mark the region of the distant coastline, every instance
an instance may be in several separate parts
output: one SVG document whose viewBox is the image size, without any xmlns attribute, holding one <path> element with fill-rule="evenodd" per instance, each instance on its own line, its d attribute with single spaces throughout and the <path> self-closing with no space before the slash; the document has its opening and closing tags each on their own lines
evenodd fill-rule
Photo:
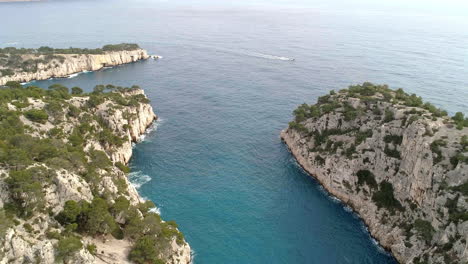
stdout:
<svg viewBox="0 0 468 264">
<path fill-rule="evenodd" d="M 48 47 L 43 47 L 36 49 L 19 49 L 11 47 L 0 49 L 0 55 L 7 59 L 0 60 L 0 85 L 5 85 L 7 82 L 12 81 L 23 83 L 38 80 L 44 80 L 52 78 L 62 78 L 83 72 L 96 71 L 106 67 L 111 67 L 147 59 L 150 57 L 146 50 L 142 49 L 136 44 L 120 43 L 122 44 L 106 45 L 101 48 L 93 49 L 67 48 L 69 49 L 56 49 Z"/>
</svg>

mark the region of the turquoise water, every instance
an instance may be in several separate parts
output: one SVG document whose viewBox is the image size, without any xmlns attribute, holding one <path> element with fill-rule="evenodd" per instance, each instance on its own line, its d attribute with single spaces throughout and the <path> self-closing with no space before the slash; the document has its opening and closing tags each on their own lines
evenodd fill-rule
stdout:
<svg viewBox="0 0 468 264">
<path fill-rule="evenodd" d="M 0 26 L 0 40 L 3 46 L 38 46 L 43 45 L 92 47 L 107 43 L 127 41 L 138 42 L 151 53 L 164 56 L 159 62 L 151 60 L 80 75 L 74 78 L 37 82 L 33 83 L 45 87 L 56 82 L 90 89 L 96 84 L 139 85 L 145 88 L 160 119 L 156 128 L 134 149 L 132 181 L 140 186 L 139 190 L 142 195 L 156 202 L 164 219 L 175 219 L 195 252 L 195 263 L 394 263 L 393 259 L 374 243 L 359 218 L 340 203 L 329 197 L 317 183 L 300 169 L 279 138 L 279 134 L 291 118 L 291 112 L 299 103 L 312 102 L 331 89 L 340 89 L 350 84 L 371 81 L 405 88 L 452 112 L 468 110 L 468 45 L 467 20 L 461 17 L 397 15 L 380 11 L 358 12 L 323 8 L 295 8 L 272 6 L 204 5 L 135 1 L 131 7 L 120 1 L 74 1 L 56 2 L 1 4 L 0 9 L 9 27 Z M 17 19 L 19 12 L 28 20 Z"/>
</svg>

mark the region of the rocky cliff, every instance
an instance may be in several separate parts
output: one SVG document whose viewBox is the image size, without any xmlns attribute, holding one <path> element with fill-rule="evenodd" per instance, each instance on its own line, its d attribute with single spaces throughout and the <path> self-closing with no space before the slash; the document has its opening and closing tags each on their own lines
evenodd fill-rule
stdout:
<svg viewBox="0 0 468 264">
<path fill-rule="evenodd" d="M 9 74 L 0 75 L 0 85 L 5 85 L 8 81 L 25 82 L 29 82 L 35 80 L 43 80 L 51 78 L 60 78 L 67 77 L 73 74 L 88 71 L 96 71 L 105 67 L 110 67 L 142 60 L 150 58 L 145 49 L 136 49 L 134 50 L 106 51 L 101 54 L 56 54 L 52 55 L 32 54 L 22 54 L 17 57 L 17 60 L 32 64 L 30 68 L 10 67 L 11 68 L 4 67 L 4 70 L 10 70 Z M 10 56 L 10 58 L 6 57 L 6 59 L 10 59 L 14 56 Z"/>
<path fill-rule="evenodd" d="M 127 88 L 111 86 L 96 86 L 94 93 L 70 95 L 66 87 L 55 85 L 46 91 L 36 87 L 23 88 L 19 85 L 0 89 L 0 263 L 159 263 L 186 264 L 191 262 L 190 246 L 186 242 L 173 221 L 162 221 L 158 215 L 152 212 L 153 204 L 142 199 L 127 178 L 129 169 L 126 165 L 132 154 L 132 142 L 136 142 L 157 117 L 143 91 L 138 87 Z"/>
<path fill-rule="evenodd" d="M 444 111 L 436 108 L 415 95 L 408 95 L 401 89 L 394 91 L 385 86 L 377 86 L 366 83 L 320 97 L 316 105 L 302 104 L 294 113 L 296 118 L 280 135 L 301 166 L 321 183 L 330 193 L 352 207 L 368 226 L 370 233 L 402 263 L 468 263 L 468 258 L 468 154 L 468 121 L 460 112 L 453 118 L 449 118 Z"/>
</svg>

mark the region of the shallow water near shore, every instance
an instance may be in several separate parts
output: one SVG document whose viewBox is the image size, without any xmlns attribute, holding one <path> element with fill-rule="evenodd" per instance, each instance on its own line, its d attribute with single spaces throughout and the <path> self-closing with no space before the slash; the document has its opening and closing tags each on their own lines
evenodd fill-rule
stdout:
<svg viewBox="0 0 468 264">
<path fill-rule="evenodd" d="M 161 60 L 150 60 L 79 75 L 69 78 L 30 83 L 44 88 L 56 82 L 89 90 L 96 84 L 139 85 L 145 89 L 160 120 L 157 125 L 133 150 L 131 180 L 138 186 L 141 195 L 154 201 L 166 220 L 176 220 L 195 253 L 195 263 L 395 263 L 394 259 L 377 246 L 370 236 L 361 220 L 345 206 L 328 195 L 318 183 L 300 168 L 279 138 L 280 131 L 286 127 L 296 106 L 304 102 L 311 103 L 331 89 L 339 90 L 350 84 L 367 81 L 386 83 L 395 88 L 402 87 L 451 112 L 468 110 L 467 43 L 466 22 L 444 17 L 429 18 L 368 12 L 359 14 L 340 10 L 240 7 L 209 8 L 202 6 L 188 8 L 138 1 L 130 7 L 119 0 L 110 5 L 108 1 L 51 1 L 35 3 L 19 3 L 0 5 L 0 10 L 10 26 L 0 31 L 0 41 L 17 46 L 92 47 L 119 42 L 137 42 L 151 54 L 163 55 Z M 32 25 L 15 17 L 19 12 L 36 23 Z M 427 20 L 436 21 L 435 27 L 427 28 Z"/>
</svg>

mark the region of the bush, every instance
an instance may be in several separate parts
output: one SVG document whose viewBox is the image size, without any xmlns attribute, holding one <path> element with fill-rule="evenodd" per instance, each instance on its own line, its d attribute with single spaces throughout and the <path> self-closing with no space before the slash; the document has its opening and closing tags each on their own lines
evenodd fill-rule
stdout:
<svg viewBox="0 0 468 264">
<path fill-rule="evenodd" d="M 401 159 L 401 157 L 400 153 L 396 148 L 395 146 L 395 148 L 391 148 L 386 144 L 384 151 L 384 152 L 387 156 L 392 157 L 397 159 Z"/>
<path fill-rule="evenodd" d="M 75 201 L 71 200 L 65 202 L 64 209 L 58 214 L 56 218 L 58 222 L 59 222 L 63 225 L 71 224 L 76 222 L 78 216 L 82 213 L 82 209 L 80 205 Z"/>
<path fill-rule="evenodd" d="M 62 237 L 58 242 L 56 246 L 56 248 L 57 256 L 61 259 L 67 259 L 71 257 L 82 248 L 83 245 L 80 239 L 74 236 L 69 236 L 67 237 Z"/>
<path fill-rule="evenodd" d="M 447 143 L 443 140 L 442 139 L 438 139 L 438 140 L 433 141 L 430 146 L 430 148 L 434 155 L 433 156 L 433 164 L 436 164 L 442 161 L 443 159 L 442 151 L 441 151 L 440 147 L 442 146 L 446 146 Z"/>
<path fill-rule="evenodd" d="M 89 253 L 93 255 L 96 255 L 97 253 L 97 248 L 95 244 L 87 244 L 86 248 Z"/>
<path fill-rule="evenodd" d="M 44 110 L 32 109 L 25 112 L 24 115 L 26 118 L 34 122 L 42 123 L 42 124 L 46 122 L 48 119 L 48 115 Z"/>
<path fill-rule="evenodd" d="M 402 208 L 401 204 L 394 196 L 393 185 L 390 183 L 386 181 L 382 181 L 379 185 L 379 190 L 373 194 L 372 199 L 376 204 L 379 208 L 385 208 L 391 211 L 393 211 L 396 209 L 401 210 Z"/>
<path fill-rule="evenodd" d="M 370 188 L 375 189 L 377 188 L 377 183 L 373 174 L 373 173 L 368 170 L 359 170 L 356 175 L 357 175 L 358 179 L 358 185 L 367 184 Z"/>
<path fill-rule="evenodd" d="M 391 110 L 387 109 L 386 108 L 384 116 L 383 123 L 387 123 L 393 121 L 394 119 L 394 114 Z"/>
<path fill-rule="evenodd" d="M 394 135 L 387 135 L 384 137 L 384 141 L 387 143 L 392 143 L 396 145 L 401 145 L 403 137 L 402 136 Z"/>
<path fill-rule="evenodd" d="M 373 133 L 373 131 L 369 129 L 370 130 L 362 131 L 363 132 L 359 131 L 356 135 L 355 140 L 355 145 L 357 146 L 361 144 L 367 138 L 368 138 L 372 137 Z"/>
<path fill-rule="evenodd" d="M 129 259 L 134 262 L 138 264 L 146 264 L 148 263 L 161 264 L 165 263 L 160 259 L 158 257 L 162 250 L 156 246 L 159 244 L 156 238 L 151 236 L 143 236 L 136 241 L 134 245 L 129 254 Z"/>
<path fill-rule="evenodd" d="M 435 231 L 430 222 L 420 219 L 416 219 L 413 225 L 414 228 L 417 232 L 419 237 L 428 243 L 432 240 L 433 233 L 435 232 Z"/>
<path fill-rule="evenodd" d="M 83 212 L 79 222 L 81 230 L 93 236 L 99 234 L 108 234 L 118 227 L 117 226 L 114 219 L 109 212 L 109 208 L 107 203 L 104 199 L 95 197 L 91 204 L 82 209 Z"/>
<path fill-rule="evenodd" d="M 44 207 L 44 195 L 42 191 L 42 188 L 40 179 L 34 177 L 30 170 L 20 170 L 16 171 L 10 171 L 10 177 L 6 179 L 6 182 L 10 192 L 10 197 L 12 201 L 12 205 L 17 209 L 18 216 L 27 217 L 31 217 L 35 211 L 41 211 Z"/>
<path fill-rule="evenodd" d="M 71 93 L 74 95 L 81 95 L 83 93 L 83 89 L 82 89 L 79 87 L 72 87 L 71 89 Z"/>
<path fill-rule="evenodd" d="M 324 165 L 325 163 L 325 159 L 323 158 L 319 155 L 318 154 L 315 158 L 315 162 L 316 160 L 319 165 Z"/>
<path fill-rule="evenodd" d="M 123 162 L 116 162 L 115 165 L 118 168 L 123 172 L 125 173 L 129 173 L 130 172 L 130 168 L 122 163 Z"/>
</svg>

